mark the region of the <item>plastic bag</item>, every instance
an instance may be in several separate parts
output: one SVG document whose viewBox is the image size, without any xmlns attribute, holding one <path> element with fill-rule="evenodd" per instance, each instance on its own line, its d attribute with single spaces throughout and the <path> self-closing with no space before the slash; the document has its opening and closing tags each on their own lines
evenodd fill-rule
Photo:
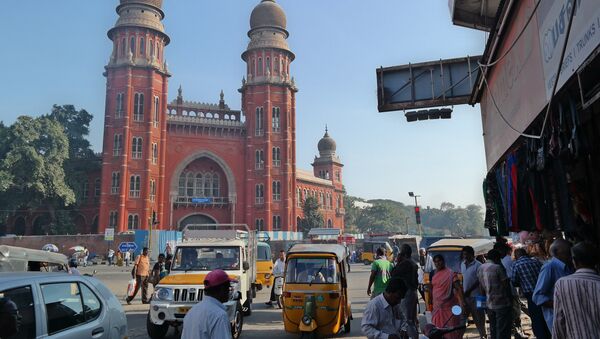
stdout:
<svg viewBox="0 0 600 339">
<path fill-rule="evenodd" d="M 127 291 L 127 296 L 129 297 L 133 297 L 135 292 L 136 285 L 136 281 L 135 279 L 131 279 L 128 284 Z"/>
</svg>

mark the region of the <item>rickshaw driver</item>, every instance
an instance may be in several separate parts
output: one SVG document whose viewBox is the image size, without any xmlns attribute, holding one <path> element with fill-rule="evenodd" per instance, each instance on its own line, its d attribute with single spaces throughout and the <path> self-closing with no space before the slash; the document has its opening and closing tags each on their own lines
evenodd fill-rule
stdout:
<svg viewBox="0 0 600 339">
<path fill-rule="evenodd" d="M 323 271 L 322 266 L 318 268 L 313 265 L 306 265 L 303 271 L 300 265 L 297 265 L 299 272 L 297 281 L 301 283 L 322 283 L 327 282 L 322 272 Z"/>
</svg>

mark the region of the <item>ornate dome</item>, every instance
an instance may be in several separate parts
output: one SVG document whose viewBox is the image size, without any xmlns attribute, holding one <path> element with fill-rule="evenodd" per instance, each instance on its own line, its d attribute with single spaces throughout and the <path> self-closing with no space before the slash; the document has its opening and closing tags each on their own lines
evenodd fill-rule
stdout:
<svg viewBox="0 0 600 339">
<path fill-rule="evenodd" d="M 255 7 L 251 14 L 250 21 L 251 30 L 258 28 L 265 27 L 271 27 L 280 28 L 284 30 L 286 29 L 286 24 L 287 22 L 285 13 L 281 7 L 273 0 L 262 0 L 260 4 Z"/>
<path fill-rule="evenodd" d="M 334 155 L 336 150 L 336 143 L 334 139 L 329 136 L 327 128 L 326 129 L 325 133 L 323 137 L 318 143 L 318 149 L 321 156 L 328 155 Z"/>
</svg>

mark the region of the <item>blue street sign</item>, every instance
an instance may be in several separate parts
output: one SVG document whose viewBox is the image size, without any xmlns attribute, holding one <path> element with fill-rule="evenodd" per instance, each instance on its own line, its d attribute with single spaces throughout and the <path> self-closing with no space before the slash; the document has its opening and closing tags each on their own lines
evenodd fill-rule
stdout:
<svg viewBox="0 0 600 339">
<path fill-rule="evenodd" d="M 136 251 L 138 247 L 137 247 L 136 243 L 132 242 L 121 242 L 118 247 L 118 248 L 121 252 L 125 252 L 131 250 Z"/>
<path fill-rule="evenodd" d="M 208 197 L 204 197 L 200 198 L 192 198 L 192 203 L 199 204 L 208 204 L 212 203 L 212 198 Z"/>
</svg>

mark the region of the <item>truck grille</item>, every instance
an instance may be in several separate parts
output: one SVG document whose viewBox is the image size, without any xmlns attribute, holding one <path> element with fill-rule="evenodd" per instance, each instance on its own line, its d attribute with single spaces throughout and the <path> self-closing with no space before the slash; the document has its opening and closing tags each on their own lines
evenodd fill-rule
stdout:
<svg viewBox="0 0 600 339">
<path fill-rule="evenodd" d="M 174 289 L 174 301 L 179 302 L 198 302 L 202 300 L 203 295 L 203 291 L 202 289 L 192 288 L 178 288 Z"/>
</svg>

